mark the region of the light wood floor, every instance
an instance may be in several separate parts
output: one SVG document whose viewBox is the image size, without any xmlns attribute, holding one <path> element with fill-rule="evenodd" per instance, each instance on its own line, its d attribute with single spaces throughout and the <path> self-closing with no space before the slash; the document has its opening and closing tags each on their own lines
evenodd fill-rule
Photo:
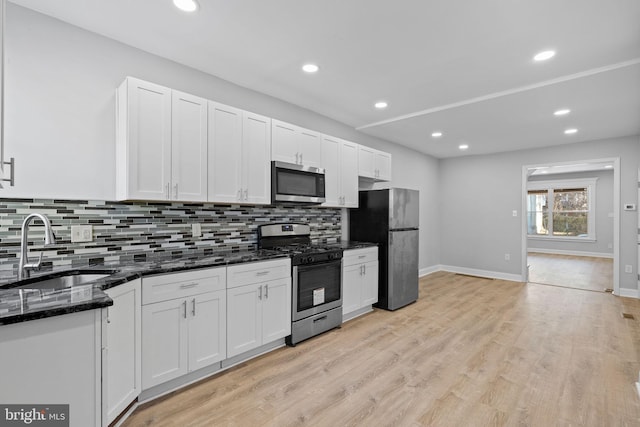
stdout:
<svg viewBox="0 0 640 427">
<path fill-rule="evenodd" d="M 613 288 L 613 259 L 603 258 L 536 253 L 529 253 L 527 261 L 529 268 L 529 282 L 556 285 L 603 292 L 608 288 Z"/>
<path fill-rule="evenodd" d="M 419 301 L 396 312 L 379 310 L 344 324 L 342 328 L 311 339 L 293 348 L 283 348 L 241 365 L 155 403 L 137 409 L 124 426 L 507 426 L 640 426 L 640 403 L 635 386 L 640 368 L 640 328 L 637 320 L 621 318 L 624 311 L 640 318 L 640 301 L 606 294 L 558 287 L 484 279 L 439 272 L 421 279 Z"/>
</svg>

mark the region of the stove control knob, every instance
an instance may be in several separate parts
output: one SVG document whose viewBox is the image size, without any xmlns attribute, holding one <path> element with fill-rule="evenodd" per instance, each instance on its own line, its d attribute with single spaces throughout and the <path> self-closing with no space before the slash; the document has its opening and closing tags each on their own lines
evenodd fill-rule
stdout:
<svg viewBox="0 0 640 427">
<path fill-rule="evenodd" d="M 312 263 L 314 262 L 314 258 L 310 256 L 306 258 L 306 263 Z"/>
</svg>

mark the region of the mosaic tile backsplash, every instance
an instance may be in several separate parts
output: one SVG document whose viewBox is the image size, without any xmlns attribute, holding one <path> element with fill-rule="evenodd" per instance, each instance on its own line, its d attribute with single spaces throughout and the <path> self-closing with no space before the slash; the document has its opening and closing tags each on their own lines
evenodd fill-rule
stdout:
<svg viewBox="0 0 640 427">
<path fill-rule="evenodd" d="M 42 225 L 39 220 L 32 222 L 29 234 L 29 247 L 30 257 L 33 262 L 39 252 L 43 252 L 43 267 L 81 266 L 88 263 L 123 262 L 144 258 L 148 254 L 158 255 L 202 249 L 223 250 L 244 250 L 254 248 L 257 243 L 257 225 L 274 222 L 301 222 L 310 224 L 312 240 L 341 240 L 341 210 L 308 206 L 252 206 L 157 202 L 125 202 L 24 199 L 0 199 L 0 270 L 6 273 L 11 270 L 16 271 L 19 257 L 21 225 L 25 217 L 32 213 L 46 214 L 52 225 L 56 239 L 55 245 L 44 246 Z M 71 225 L 93 225 L 93 241 L 84 243 L 71 243 Z M 201 224 L 202 237 L 192 237 L 192 226 L 195 222 Z"/>
</svg>

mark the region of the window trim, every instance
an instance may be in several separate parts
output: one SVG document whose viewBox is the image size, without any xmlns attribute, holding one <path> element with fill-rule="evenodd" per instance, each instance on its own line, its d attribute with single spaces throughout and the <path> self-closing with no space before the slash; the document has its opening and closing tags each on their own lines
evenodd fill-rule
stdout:
<svg viewBox="0 0 640 427">
<path fill-rule="evenodd" d="M 550 235 L 532 235 L 527 233 L 527 238 L 536 240 L 557 241 L 590 242 L 594 242 L 597 240 L 596 235 L 596 186 L 598 177 L 592 178 L 571 179 L 563 180 L 527 181 L 527 196 L 529 191 L 535 191 L 546 190 L 550 191 L 558 189 L 575 188 L 586 187 L 589 206 L 587 227 L 588 231 L 587 236 L 583 237 L 573 236 L 554 236 L 552 230 Z M 526 222 L 528 231 L 528 223 L 529 211 L 527 207 L 526 213 L 527 217 Z M 549 200 L 553 200 L 549 194 Z M 553 212 L 550 210 L 551 218 Z"/>
</svg>

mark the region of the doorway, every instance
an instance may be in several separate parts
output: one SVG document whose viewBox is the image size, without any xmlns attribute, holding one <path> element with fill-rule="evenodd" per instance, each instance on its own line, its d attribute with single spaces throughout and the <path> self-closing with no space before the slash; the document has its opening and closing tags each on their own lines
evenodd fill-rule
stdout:
<svg viewBox="0 0 640 427">
<path fill-rule="evenodd" d="M 611 158 L 559 163 L 523 166 L 523 229 L 522 243 L 523 276 L 528 282 L 602 292 L 610 291 L 619 296 L 619 271 L 618 267 L 619 245 L 619 210 L 620 188 L 619 159 Z"/>
</svg>

